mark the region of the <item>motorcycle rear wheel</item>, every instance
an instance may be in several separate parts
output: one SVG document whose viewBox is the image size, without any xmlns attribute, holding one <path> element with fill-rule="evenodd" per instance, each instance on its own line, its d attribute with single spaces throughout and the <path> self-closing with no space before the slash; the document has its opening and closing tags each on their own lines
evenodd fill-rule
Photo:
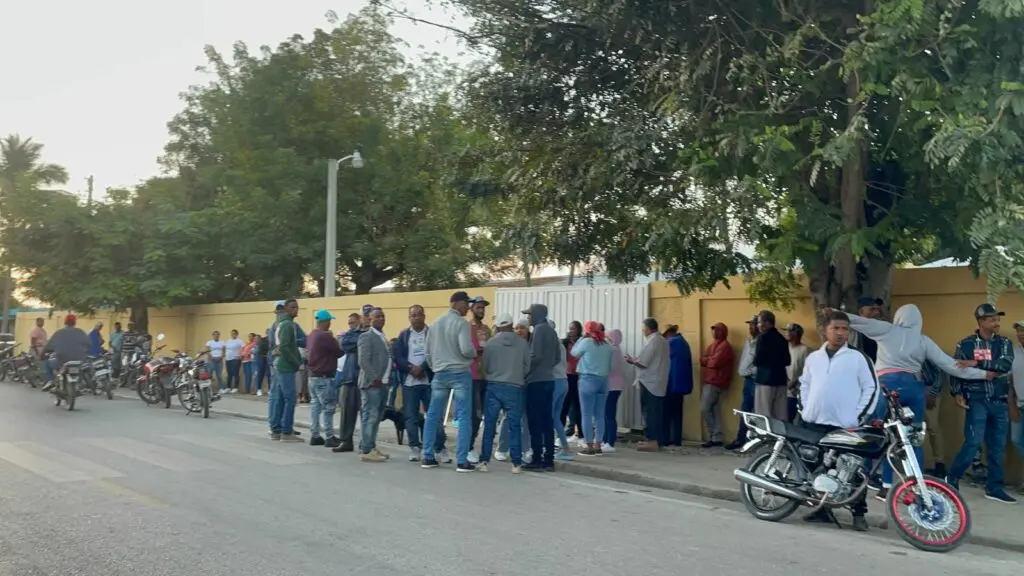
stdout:
<svg viewBox="0 0 1024 576">
<path fill-rule="evenodd" d="M 142 400 L 148 405 L 154 405 L 160 402 L 161 398 L 159 392 L 160 388 L 153 388 L 148 381 L 143 383 L 137 383 L 137 393 Z"/>
<path fill-rule="evenodd" d="M 161 389 L 161 393 L 163 397 L 164 403 L 164 408 L 169 409 L 171 405 L 172 399 L 171 392 L 165 389 Z"/>
<path fill-rule="evenodd" d="M 970 534 L 972 525 L 971 514 L 966 502 L 955 489 L 944 480 L 930 476 L 924 476 L 924 483 L 933 494 L 939 496 L 942 506 L 948 507 L 945 516 L 933 519 L 920 517 L 926 512 L 922 507 L 920 495 L 915 492 L 916 478 L 910 478 L 901 484 L 890 489 L 886 503 L 887 515 L 900 537 L 913 546 L 924 551 L 940 553 L 950 552 L 966 542 Z M 914 531 L 915 527 L 930 530 L 923 522 L 940 523 L 946 520 L 952 521 L 957 518 L 947 518 L 950 514 L 960 518 L 960 524 L 953 531 L 951 536 L 936 534 L 936 538 L 931 539 Z M 901 516 L 896 508 L 906 505 L 911 518 L 906 519 Z M 910 506 L 918 506 L 916 513 Z"/>
<path fill-rule="evenodd" d="M 205 419 L 209 417 L 210 403 L 210 389 L 200 389 L 200 400 L 202 411 L 202 417 Z"/>
<path fill-rule="evenodd" d="M 106 396 L 108 400 L 113 400 L 114 396 L 114 379 L 107 379 L 104 383 L 105 393 L 106 391 Z"/>
<path fill-rule="evenodd" d="M 65 401 L 65 407 L 69 412 L 74 410 L 77 392 L 76 387 L 77 387 L 75 382 L 69 379 L 65 379 L 64 385 Z"/>
<path fill-rule="evenodd" d="M 752 491 L 754 487 L 741 482 L 740 491 L 741 500 L 749 513 L 758 519 L 771 522 L 779 522 L 794 514 L 801 506 L 801 502 L 788 499 L 780 495 L 773 494 L 774 498 L 786 500 L 782 505 L 772 509 L 766 509 L 759 504 Z M 756 453 L 744 469 L 752 474 L 761 475 L 757 470 L 769 460 L 772 454 L 772 449 L 766 449 Z"/>
</svg>

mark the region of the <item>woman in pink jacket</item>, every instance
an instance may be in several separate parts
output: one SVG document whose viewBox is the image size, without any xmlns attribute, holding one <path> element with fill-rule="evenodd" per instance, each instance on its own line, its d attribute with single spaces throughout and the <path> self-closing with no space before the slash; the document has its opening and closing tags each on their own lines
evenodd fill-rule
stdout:
<svg viewBox="0 0 1024 576">
<path fill-rule="evenodd" d="M 627 372 L 630 368 L 626 362 L 620 347 L 623 335 L 619 329 L 613 329 L 608 332 L 608 337 L 613 349 L 611 370 L 608 377 L 608 395 L 605 408 L 605 422 L 602 452 L 607 453 L 615 451 L 614 446 L 617 439 L 617 405 L 627 378 Z"/>
</svg>

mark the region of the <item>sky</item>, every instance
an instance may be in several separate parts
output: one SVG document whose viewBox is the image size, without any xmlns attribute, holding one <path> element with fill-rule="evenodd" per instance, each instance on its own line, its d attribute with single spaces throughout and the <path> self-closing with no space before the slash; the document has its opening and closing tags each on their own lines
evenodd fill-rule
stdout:
<svg viewBox="0 0 1024 576">
<path fill-rule="evenodd" d="M 108 187 L 128 187 L 160 173 L 157 160 L 167 139 L 166 123 L 183 107 L 178 95 L 194 84 L 204 83 L 204 75 L 194 70 L 205 63 L 203 47 L 209 44 L 228 54 L 234 41 L 245 41 L 253 51 L 263 44 L 275 46 L 296 32 L 308 36 L 317 27 L 330 27 L 325 16 L 331 9 L 341 17 L 366 7 L 368 0 L 292 0 L 288 2 L 269 0 L 176 0 L 172 2 L 146 2 L 122 0 L 1 0 L 0 5 L 0 40 L 7 55 L 0 63 L 0 135 L 17 133 L 44 145 L 44 160 L 66 166 L 71 179 L 66 188 L 73 192 L 85 192 L 87 176 L 94 175 L 97 197 Z M 399 20 L 392 32 L 409 44 L 408 55 L 435 51 L 457 62 L 467 59 L 453 34 L 438 28 Z M 410 13 L 420 18 L 464 27 L 466 22 L 442 11 L 425 9 L 422 0 L 398 1 L 394 4 L 415 6 Z"/>
</svg>

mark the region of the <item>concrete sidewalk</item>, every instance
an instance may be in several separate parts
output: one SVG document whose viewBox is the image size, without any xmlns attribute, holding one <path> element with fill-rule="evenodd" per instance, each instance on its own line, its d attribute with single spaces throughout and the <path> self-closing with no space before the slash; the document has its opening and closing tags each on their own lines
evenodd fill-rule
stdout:
<svg viewBox="0 0 1024 576">
<path fill-rule="evenodd" d="M 628 443 L 620 443 L 615 453 L 597 457 L 577 456 L 574 462 L 556 462 L 557 469 L 567 473 L 734 502 L 739 502 L 739 486 L 733 477 L 733 470 L 744 465 L 746 459 L 720 449 L 706 450 L 693 446 L 653 453 L 639 453 Z M 982 490 L 969 486 L 965 481 L 961 487 L 972 512 L 972 543 L 1024 552 L 1024 531 L 1020 531 L 1020 507 L 985 500 Z M 226 396 L 214 404 L 211 413 L 265 422 L 267 415 L 266 398 L 239 394 Z M 869 497 L 869 522 L 873 527 L 886 529 L 889 523 L 881 502 Z M 380 431 L 381 443 L 395 444 L 397 439 L 393 426 L 385 422 Z M 308 429 L 308 405 L 299 404 L 296 411 L 296 427 Z M 129 392 L 122 388 L 119 393 L 128 397 Z"/>
</svg>

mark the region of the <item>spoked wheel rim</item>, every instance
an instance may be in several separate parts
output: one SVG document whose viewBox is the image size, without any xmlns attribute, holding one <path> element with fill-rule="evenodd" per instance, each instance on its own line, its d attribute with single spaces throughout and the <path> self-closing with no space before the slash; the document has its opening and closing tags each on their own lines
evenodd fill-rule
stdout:
<svg viewBox="0 0 1024 576">
<path fill-rule="evenodd" d="M 767 471 L 767 465 L 769 461 L 767 457 L 759 460 L 756 466 L 751 468 L 749 472 L 758 476 L 781 480 L 800 481 L 796 474 L 796 467 L 782 454 L 776 461 L 772 471 Z M 785 497 L 744 483 L 743 488 L 747 493 L 749 500 L 759 509 L 765 512 L 774 512 L 790 504 L 791 500 Z"/>
<path fill-rule="evenodd" d="M 890 510 L 893 518 L 906 533 L 920 542 L 934 546 L 942 546 L 951 544 L 962 538 L 969 525 L 968 515 L 963 500 L 951 487 L 927 477 L 924 481 L 932 498 L 932 510 L 928 509 L 917 483 L 912 479 L 895 488 L 890 498 Z"/>
</svg>

